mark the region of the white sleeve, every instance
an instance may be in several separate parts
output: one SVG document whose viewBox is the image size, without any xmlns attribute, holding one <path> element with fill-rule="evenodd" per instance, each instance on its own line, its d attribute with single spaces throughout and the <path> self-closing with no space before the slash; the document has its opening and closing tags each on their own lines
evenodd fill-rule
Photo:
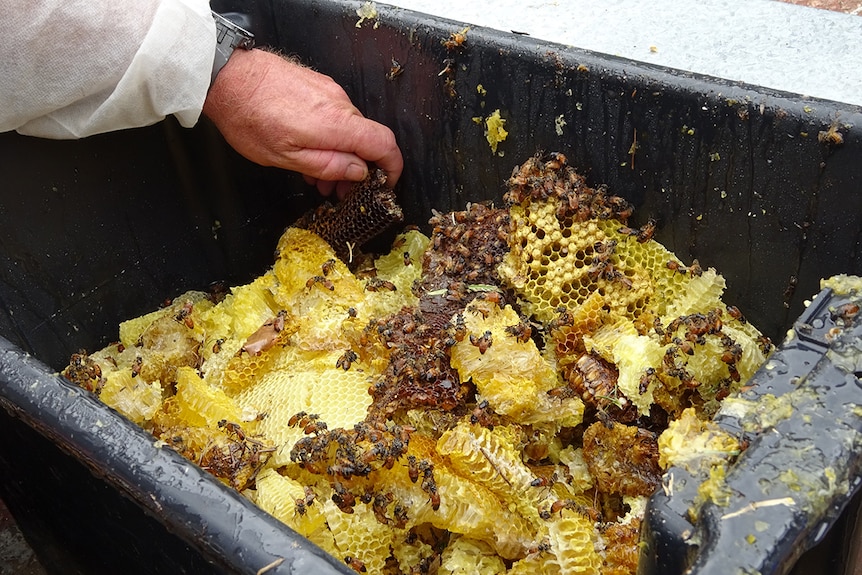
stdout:
<svg viewBox="0 0 862 575">
<path fill-rule="evenodd" d="M 56 139 L 79 138 L 98 133 L 153 124 L 172 114 L 187 128 L 198 121 L 209 86 L 215 50 L 215 26 L 206 0 L 0 0 L 0 132 L 15 130 L 23 134 Z"/>
</svg>

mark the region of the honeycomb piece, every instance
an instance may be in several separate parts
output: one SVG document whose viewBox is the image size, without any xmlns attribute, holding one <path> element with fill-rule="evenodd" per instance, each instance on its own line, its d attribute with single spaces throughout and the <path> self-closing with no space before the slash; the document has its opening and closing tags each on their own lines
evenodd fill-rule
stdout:
<svg viewBox="0 0 862 575">
<path fill-rule="evenodd" d="M 207 385 L 191 367 L 180 367 L 177 372 L 175 403 L 178 411 L 177 417 L 191 426 L 216 428 L 221 420 L 233 422 L 243 421 L 243 411 L 236 401 L 219 389 Z"/>
<path fill-rule="evenodd" d="M 496 412 L 507 416 L 519 423 L 557 422 L 561 425 L 572 426 L 579 424 L 583 413 L 583 404 L 578 398 L 557 398 L 549 396 L 547 392 L 557 386 L 558 377 L 553 368 L 540 353 L 532 339 L 523 340 L 511 329 L 521 324 L 521 319 L 509 305 L 502 309 L 490 302 L 473 302 L 462 316 L 467 333 L 463 340 L 454 344 L 450 351 L 452 366 L 457 370 L 462 380 L 472 379 L 479 393 Z"/>
<path fill-rule="evenodd" d="M 233 287 L 220 303 L 200 314 L 200 320 L 207 334 L 209 343 L 219 339 L 234 338 L 243 342 L 267 320 L 276 315 L 281 310 L 273 299 L 272 293 L 278 285 L 278 279 L 272 272 L 266 272 L 249 284 Z M 211 347 L 206 347 L 202 350 L 206 358 L 212 352 Z"/>
<path fill-rule="evenodd" d="M 254 500 L 257 505 L 305 537 L 309 537 L 318 531 L 327 529 L 326 521 L 323 511 L 323 503 L 317 499 L 314 488 L 307 488 L 297 481 L 281 475 L 274 468 L 266 468 L 259 473 L 255 482 Z"/>
<path fill-rule="evenodd" d="M 623 397 L 636 406 L 638 413 L 644 416 L 648 415 L 654 400 L 653 391 L 658 383 L 658 379 L 649 376 L 662 364 L 666 348 L 654 339 L 649 337 L 631 334 L 625 334 L 618 338 L 612 350 L 614 362 L 619 371 L 617 385 Z"/>
<path fill-rule="evenodd" d="M 429 571 L 431 564 L 437 556 L 437 554 L 432 546 L 417 538 L 409 536 L 401 539 L 396 539 L 393 543 L 392 554 L 398 563 L 398 567 L 401 573 L 408 573 Z"/>
<path fill-rule="evenodd" d="M 369 308 L 368 313 L 370 317 L 383 317 L 397 313 L 403 306 L 414 307 L 418 304 L 418 297 L 414 295 L 412 289 L 414 282 L 421 280 L 422 274 L 422 262 L 430 239 L 419 231 L 412 230 L 397 236 L 389 253 L 377 258 L 374 264 L 377 280 L 391 282 L 396 290 L 373 289 L 374 283 L 370 283 L 372 290 L 368 288 L 369 284 L 366 280 L 366 299 Z"/>
<path fill-rule="evenodd" d="M 161 385 L 157 382 L 148 383 L 141 378 L 133 377 L 129 370 L 111 372 L 106 377 L 100 393 L 100 399 L 140 426 L 150 420 L 161 407 L 163 398 Z"/>
<path fill-rule="evenodd" d="M 599 573 L 602 560 L 596 550 L 593 542 L 594 524 L 591 519 L 573 510 L 563 509 L 559 518 L 549 522 L 548 529 L 548 535 L 551 549 L 561 574 Z"/>
<path fill-rule="evenodd" d="M 207 298 L 207 294 L 199 291 L 189 291 L 177 297 L 168 305 L 158 310 L 120 323 L 119 328 L 119 340 L 126 347 L 136 346 L 140 341 L 141 335 L 157 320 L 163 317 L 177 316 L 181 311 L 185 311 L 185 316 L 193 312 L 197 315 L 212 307 L 212 303 Z"/>
<path fill-rule="evenodd" d="M 241 424 L 222 419 L 214 426 L 189 426 L 176 408 L 174 396 L 165 401 L 163 409 L 154 416 L 151 429 L 154 435 L 173 449 L 237 491 L 242 491 L 250 485 L 259 471 L 266 465 L 273 450 L 263 438 L 255 438 L 253 433 L 254 425 L 252 421 Z"/>
<path fill-rule="evenodd" d="M 313 231 L 332 246 L 341 260 L 348 263 L 352 262 L 354 249 L 361 247 L 368 241 L 394 224 L 403 221 L 403 213 L 391 188 L 386 186 L 386 174 L 379 169 L 369 173 L 366 179 L 354 185 L 344 200 L 334 207 L 326 203 L 312 213 L 304 216 L 293 225 Z"/>
<path fill-rule="evenodd" d="M 491 546 L 481 541 L 476 541 L 462 536 L 453 538 L 442 553 L 440 567 L 438 571 L 439 575 L 458 575 L 467 573 L 479 575 L 495 575 L 506 572 L 506 567 L 504 563 Z"/>
<path fill-rule="evenodd" d="M 469 475 L 465 476 L 455 472 L 435 450 L 435 442 L 432 438 L 415 434 L 411 436 L 407 456 L 400 459 L 391 470 L 383 468 L 373 473 L 368 479 L 379 488 L 385 487 L 408 512 L 409 518 L 408 527 L 428 523 L 435 527 L 488 543 L 505 559 L 513 559 L 523 556 L 533 538 L 534 528 L 530 522 L 518 514 L 511 511 L 492 491 Z M 440 506 L 435 510 L 432 495 L 424 489 L 421 474 L 415 483 L 410 480 L 408 456 L 414 456 L 418 462 L 427 461 L 433 465 L 433 479 Z"/>
<path fill-rule="evenodd" d="M 572 309 L 563 311 L 549 323 L 550 340 L 554 342 L 553 352 L 561 365 L 565 365 L 567 360 L 573 360 L 587 350 L 584 344 L 584 337 L 595 332 L 610 319 L 608 312 L 604 307 L 605 303 L 604 298 L 598 291 L 593 291 L 583 302 Z"/>
<path fill-rule="evenodd" d="M 629 575 L 637 572 L 640 551 L 639 547 L 641 519 L 635 519 L 628 523 L 612 523 L 602 530 L 602 537 L 605 543 L 603 562 L 601 570 L 602 575 Z"/>
<path fill-rule="evenodd" d="M 396 531 L 389 527 L 378 522 L 370 505 L 359 502 L 353 507 L 353 512 L 349 514 L 342 512 L 332 500 L 325 500 L 323 504 L 323 511 L 329 526 L 329 530 L 333 534 L 339 557 L 355 569 L 361 564 L 368 573 L 382 573 L 396 536 Z M 357 562 L 352 562 L 349 557 Z"/>
<path fill-rule="evenodd" d="M 594 484 L 594 480 L 590 474 L 582 449 L 569 446 L 559 451 L 558 456 L 560 464 L 565 465 L 571 479 L 567 479 L 567 484 L 575 493 L 582 492 L 592 488 Z"/>
<path fill-rule="evenodd" d="M 544 575 L 558 575 L 562 573 L 554 555 L 546 551 L 541 551 L 537 550 L 529 554 L 524 558 L 514 562 L 511 567 L 507 572 L 507 575 L 534 575 L 540 573 Z M 584 573 L 589 573 L 589 571 L 584 571 Z"/>
<path fill-rule="evenodd" d="M 736 439 L 722 430 L 718 425 L 711 421 L 705 421 L 698 417 L 695 408 L 685 409 L 679 418 L 671 422 L 658 438 L 659 457 L 658 462 L 662 469 L 667 469 L 673 466 L 683 467 L 694 475 L 715 465 L 725 463 L 728 458 L 740 453 L 740 445 Z"/>
<path fill-rule="evenodd" d="M 659 487 L 661 471 L 658 464 L 658 452 L 657 439 L 653 433 L 633 425 L 615 424 L 610 428 L 599 421 L 588 427 L 584 433 L 583 454 L 591 474 L 595 479 L 597 487 L 604 493 L 627 495 L 650 495 Z"/>
<path fill-rule="evenodd" d="M 506 504 L 528 519 L 538 522 L 537 502 L 544 495 L 531 484 L 537 478 L 523 463 L 521 458 L 518 431 L 505 426 L 496 426 L 493 430 L 477 425 L 461 422 L 455 427 L 443 433 L 437 442 L 436 451 L 446 458 L 455 472 L 465 477 L 470 477 L 492 491 Z"/>
<path fill-rule="evenodd" d="M 343 352 L 304 352 L 290 348 L 285 348 L 282 359 L 287 367 L 267 372 L 251 386 L 238 396 L 238 404 L 243 408 L 266 414 L 259 424 L 259 431 L 279 447 L 273 459 L 277 465 L 289 463 L 289 452 L 294 443 L 303 436 L 303 429 L 288 426 L 290 418 L 301 411 L 317 414 L 331 426 L 352 428 L 355 423 L 364 419 L 372 398 L 368 394 L 369 374 L 354 368 L 346 370 L 336 365 Z"/>
</svg>

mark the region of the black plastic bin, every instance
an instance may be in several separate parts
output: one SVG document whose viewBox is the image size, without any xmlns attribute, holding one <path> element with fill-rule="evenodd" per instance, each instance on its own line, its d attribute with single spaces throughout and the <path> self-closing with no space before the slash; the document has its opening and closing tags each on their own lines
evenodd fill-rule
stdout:
<svg viewBox="0 0 862 575">
<path fill-rule="evenodd" d="M 819 291 L 819 279 L 838 273 L 862 274 L 862 109 L 706 78 L 473 26 L 462 48 L 451 51 L 441 42 L 466 25 L 377 4 L 378 17 L 357 27 L 359 2 L 273 0 L 213 3 L 215 9 L 245 13 L 260 42 L 294 54 L 340 83 L 364 114 L 392 127 L 407 161 L 398 191 L 408 222 L 425 225 L 432 210 L 462 209 L 468 201 L 499 200 L 511 169 L 539 150 L 560 151 L 595 184 L 604 183 L 636 204 L 635 222 L 658 218 L 657 238 L 684 260 L 717 268 L 729 281 L 725 298 L 777 342 L 803 310 L 803 301 Z M 295 174 L 251 165 L 229 149 L 206 121 L 189 131 L 170 120 L 155 126 L 76 141 L 46 141 L 7 133 L 0 135 L 0 433 L 0 493 L 47 569 L 53 573 L 317 573 L 350 571 L 174 453 L 154 446 L 153 438 L 55 375 L 78 349 L 96 350 L 115 338 L 118 322 L 156 308 L 165 298 L 221 280 L 233 285 L 246 282 L 270 266 L 273 246 L 286 225 L 320 200 Z M 499 109 L 510 135 L 493 154 L 475 118 Z M 816 569 L 828 574 L 840 569 L 841 541 L 826 539 Z M 842 138 L 817 137 L 833 128 Z"/>
</svg>

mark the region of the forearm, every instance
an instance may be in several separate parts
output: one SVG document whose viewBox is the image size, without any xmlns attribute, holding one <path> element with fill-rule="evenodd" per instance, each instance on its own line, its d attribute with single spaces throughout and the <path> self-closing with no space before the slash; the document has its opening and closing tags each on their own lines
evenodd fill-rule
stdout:
<svg viewBox="0 0 862 575">
<path fill-rule="evenodd" d="M 97 133 L 152 124 L 173 113 L 185 127 L 192 125 L 198 120 L 209 85 L 215 42 L 215 31 L 207 0 L 137 0 L 133 2 L 65 0 L 32 1 L 22 0 L 0 0 L 0 12 L 3 16 L 0 35 L 0 100 L 5 106 L 0 112 L 0 131 L 15 130 L 25 134 L 55 138 L 77 138 Z"/>
</svg>

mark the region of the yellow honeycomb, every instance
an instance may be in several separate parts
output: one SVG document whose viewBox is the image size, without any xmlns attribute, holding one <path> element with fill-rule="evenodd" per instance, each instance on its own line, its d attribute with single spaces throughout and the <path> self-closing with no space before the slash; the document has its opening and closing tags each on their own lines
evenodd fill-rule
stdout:
<svg viewBox="0 0 862 575">
<path fill-rule="evenodd" d="M 252 412 L 266 414 L 259 423 L 259 431 L 279 448 L 273 459 L 275 464 L 289 464 L 289 452 L 294 443 L 303 436 L 303 429 L 287 425 L 292 416 L 300 412 L 316 413 L 329 425 L 335 427 L 352 427 L 354 423 L 364 419 L 372 398 L 368 395 L 369 373 L 354 366 L 346 371 L 336 365 L 343 352 L 305 352 L 286 347 L 281 352 L 283 356 L 290 356 L 290 361 L 280 358 L 287 367 L 271 370 L 260 377 L 245 391 L 237 397 L 238 406 Z"/>
<path fill-rule="evenodd" d="M 293 479 L 280 474 L 273 468 L 266 468 L 257 475 L 253 499 L 257 505 L 292 528 L 305 537 L 309 537 L 321 530 L 327 530 L 322 501 L 309 497 L 305 486 Z M 313 489 L 310 494 L 315 495 Z"/>
<path fill-rule="evenodd" d="M 438 573 L 442 575 L 456 575 L 468 573 L 479 575 L 495 575 L 506 571 L 506 566 L 490 545 L 480 541 L 475 541 L 465 537 L 455 537 L 446 548 L 442 554 L 440 567 Z"/>
<path fill-rule="evenodd" d="M 323 503 L 324 514 L 335 542 L 340 558 L 350 564 L 349 558 L 359 562 L 354 565 L 362 565 L 364 571 L 371 573 L 382 573 L 396 536 L 396 531 L 390 527 L 382 524 L 377 520 L 371 506 L 360 502 L 355 505 L 351 514 L 344 513 L 330 499 Z"/>
<path fill-rule="evenodd" d="M 522 341 L 508 329 L 521 323 L 521 319 L 509 305 L 501 309 L 496 304 L 485 302 L 474 302 L 463 315 L 467 336 L 451 348 L 451 365 L 456 368 L 463 379 L 471 379 L 476 386 L 479 394 L 491 404 L 496 412 L 506 415 L 516 422 L 527 424 L 547 422 L 556 422 L 561 425 L 574 426 L 580 423 L 583 412 L 583 404 L 579 398 L 553 398 L 546 392 L 558 385 L 558 377 L 553 367 L 543 356 L 532 339 Z M 490 333 L 490 345 L 483 351 L 481 339 L 486 337 Z"/>
<path fill-rule="evenodd" d="M 452 469 L 464 477 L 469 477 L 491 490 L 506 504 L 528 519 L 538 523 L 538 503 L 543 495 L 530 484 L 537 478 L 522 462 L 519 431 L 503 426 L 496 426 L 493 430 L 477 425 L 461 422 L 455 427 L 443 433 L 437 443 L 437 452 L 447 458 Z"/>
<path fill-rule="evenodd" d="M 620 231 L 627 228 L 616 219 L 560 222 L 556 216 L 557 207 L 553 201 L 538 204 L 530 203 L 527 207 L 513 206 L 510 210 L 512 225 L 509 252 L 498 270 L 501 276 L 513 286 L 528 304 L 528 312 L 543 321 L 551 321 L 560 305 L 573 310 L 598 293 L 603 299 L 603 304 L 616 314 L 633 319 L 650 307 L 663 316 L 667 306 L 688 282 L 688 277 L 669 268 L 667 262 L 682 269 L 683 263 L 659 243 L 651 239 L 643 243 Z"/>
<path fill-rule="evenodd" d="M 578 512 L 567 509 L 563 509 L 559 518 L 548 523 L 548 532 L 551 549 L 561 573 L 567 574 L 584 573 L 598 573 L 602 562 L 601 558 L 596 550 L 593 540 L 595 533 L 593 521 Z"/>
<path fill-rule="evenodd" d="M 151 419 L 161 407 L 163 399 L 162 389 L 158 381 L 149 383 L 142 378 L 133 378 L 130 371 L 115 371 L 108 374 L 101 390 L 100 398 L 105 402 L 134 422 L 140 425 Z"/>
</svg>

